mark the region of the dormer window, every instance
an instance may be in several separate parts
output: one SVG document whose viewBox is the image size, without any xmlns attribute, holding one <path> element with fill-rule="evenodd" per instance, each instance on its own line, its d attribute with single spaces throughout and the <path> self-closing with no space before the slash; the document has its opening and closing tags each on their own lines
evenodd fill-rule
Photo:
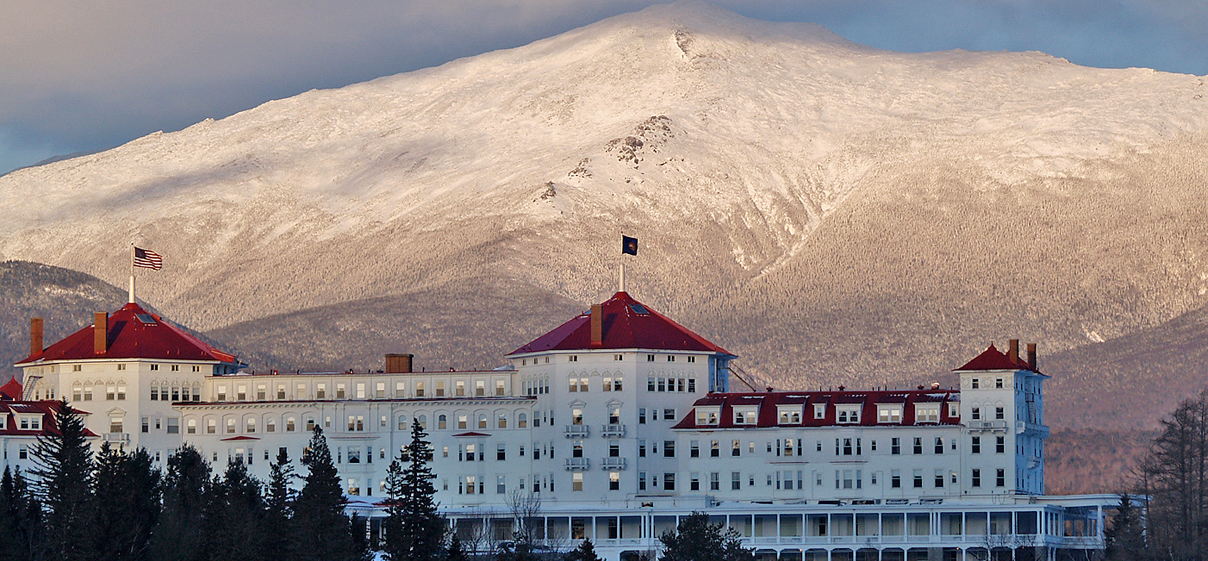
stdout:
<svg viewBox="0 0 1208 561">
<path fill-rule="evenodd" d="M 826 404 L 819 403 L 814 405 L 814 419 L 818 420 L 826 418 L 825 417 Z"/>
<path fill-rule="evenodd" d="M 939 413 L 940 409 L 939 404 L 918 404 L 916 407 L 916 423 L 934 423 L 939 422 Z"/>
<path fill-rule="evenodd" d="M 974 389 L 979 389 L 979 379 L 977 378 L 972 378 L 971 381 L 971 388 Z"/>
<path fill-rule="evenodd" d="M 798 406 L 780 406 L 778 409 L 778 416 L 779 424 L 783 425 L 792 424 L 800 424 L 802 416 L 801 413 L 801 408 Z"/>
<path fill-rule="evenodd" d="M 901 423 L 902 406 L 894 404 L 895 405 L 878 405 L 878 423 Z"/>
<path fill-rule="evenodd" d="M 844 424 L 852 424 L 860 422 L 860 405 L 841 405 L 836 407 L 837 417 L 837 423 Z"/>
<path fill-rule="evenodd" d="M 752 406 L 736 406 L 733 408 L 735 425 L 755 425 L 758 411 L 758 406 Z"/>
<path fill-rule="evenodd" d="M 696 425 L 710 425 L 715 426 L 719 424 L 720 408 L 718 407 L 696 407 Z"/>
</svg>

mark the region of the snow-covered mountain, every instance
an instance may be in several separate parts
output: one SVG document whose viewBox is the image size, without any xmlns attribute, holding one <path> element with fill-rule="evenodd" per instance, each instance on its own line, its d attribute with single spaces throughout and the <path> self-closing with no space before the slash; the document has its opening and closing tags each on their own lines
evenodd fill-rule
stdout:
<svg viewBox="0 0 1208 561">
<path fill-rule="evenodd" d="M 1109 70 L 1080 67 L 1041 53 L 893 53 L 852 44 L 816 25 L 758 22 L 700 3 L 679 3 L 624 15 L 528 45 L 334 90 L 314 91 L 172 133 L 154 134 L 112 150 L 0 176 L 0 259 L 24 259 L 77 269 L 124 287 L 131 240 L 164 254 L 165 270 L 142 275 L 139 294 L 172 318 L 271 360 L 298 366 L 376 366 L 379 354 L 425 348 L 433 365 L 479 366 L 566 318 L 569 308 L 604 299 L 615 289 L 620 229 L 641 239 L 640 255 L 626 265 L 629 292 L 742 356 L 746 369 L 779 387 L 851 384 L 911 384 L 937 378 L 996 339 L 1039 340 L 1042 354 L 1147 328 L 1208 303 L 1208 99 L 1205 78 L 1139 69 Z"/>
</svg>

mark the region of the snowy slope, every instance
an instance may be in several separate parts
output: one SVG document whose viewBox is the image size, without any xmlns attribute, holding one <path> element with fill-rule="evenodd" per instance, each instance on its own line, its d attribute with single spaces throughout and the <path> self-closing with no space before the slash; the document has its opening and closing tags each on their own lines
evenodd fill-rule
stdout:
<svg viewBox="0 0 1208 561">
<path fill-rule="evenodd" d="M 264 322 L 302 326 L 308 310 L 363 319 L 393 308 L 364 304 L 427 294 L 477 278 L 490 297 L 531 294 L 532 314 L 554 325 L 563 318 L 538 306 L 541 301 L 599 301 L 613 291 L 619 228 L 639 236 L 644 247 L 629 269 L 630 292 L 745 356 L 751 370 L 785 385 L 893 382 L 934 376 L 997 337 L 1041 338 L 1043 350 L 1065 348 L 1151 326 L 1208 302 L 1205 151 L 1208 147 L 1208 89 L 1204 78 L 1142 69 L 1108 70 L 1080 67 L 1041 53 L 892 53 L 854 45 L 817 26 L 751 21 L 704 4 L 679 3 L 616 17 L 536 43 L 334 90 L 314 91 L 173 133 L 154 134 L 109 151 L 0 176 L 0 257 L 72 267 L 123 287 L 131 239 L 166 255 L 165 271 L 144 276 L 139 294 L 182 323 L 231 335 L 267 333 Z M 330 353 L 305 363 L 371 365 L 352 330 L 300 327 L 281 336 L 322 338 Z M 492 333 L 500 324 L 467 317 L 468 336 L 509 340 L 538 334 Z"/>
</svg>

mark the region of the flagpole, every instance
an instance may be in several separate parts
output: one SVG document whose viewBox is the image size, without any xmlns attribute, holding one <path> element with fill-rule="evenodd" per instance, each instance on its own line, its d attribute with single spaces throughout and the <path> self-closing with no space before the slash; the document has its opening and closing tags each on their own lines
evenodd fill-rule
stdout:
<svg viewBox="0 0 1208 561">
<path fill-rule="evenodd" d="M 135 302 L 135 269 L 134 265 L 135 253 L 135 246 L 134 242 L 131 242 L 130 265 L 129 290 L 129 303 L 134 304 Z"/>
</svg>

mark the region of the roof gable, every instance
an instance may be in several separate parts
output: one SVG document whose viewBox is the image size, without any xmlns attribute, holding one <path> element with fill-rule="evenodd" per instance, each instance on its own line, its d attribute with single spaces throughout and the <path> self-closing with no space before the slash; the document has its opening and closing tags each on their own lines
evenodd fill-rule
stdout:
<svg viewBox="0 0 1208 561">
<path fill-rule="evenodd" d="M 710 352 L 734 356 L 725 350 L 632 298 L 625 292 L 619 292 L 601 305 L 603 317 L 602 326 L 602 345 L 591 345 L 591 311 L 585 312 L 512 352 L 508 356 L 519 354 L 560 350 L 637 349 Z"/>
<path fill-rule="evenodd" d="M 216 349 L 156 315 L 147 312 L 135 303 L 129 303 L 108 316 L 107 344 L 105 353 L 97 353 L 94 349 L 94 325 L 89 325 L 44 349 L 41 353 L 30 355 L 17 364 L 22 364 L 43 361 L 145 358 L 156 359 L 210 361 L 225 363 L 235 362 L 236 356 Z"/>
<path fill-rule="evenodd" d="M 976 357 L 953 371 L 978 371 L 1001 370 L 1024 370 L 1040 373 L 1026 361 L 1018 358 L 1013 361 L 1008 355 L 997 350 L 992 343 L 988 348 Z"/>
<path fill-rule="evenodd" d="M 23 387 L 21 383 L 17 381 L 14 377 L 2 386 L 0 386 L 0 400 L 7 401 L 12 401 L 21 399 L 23 392 Z"/>
</svg>

